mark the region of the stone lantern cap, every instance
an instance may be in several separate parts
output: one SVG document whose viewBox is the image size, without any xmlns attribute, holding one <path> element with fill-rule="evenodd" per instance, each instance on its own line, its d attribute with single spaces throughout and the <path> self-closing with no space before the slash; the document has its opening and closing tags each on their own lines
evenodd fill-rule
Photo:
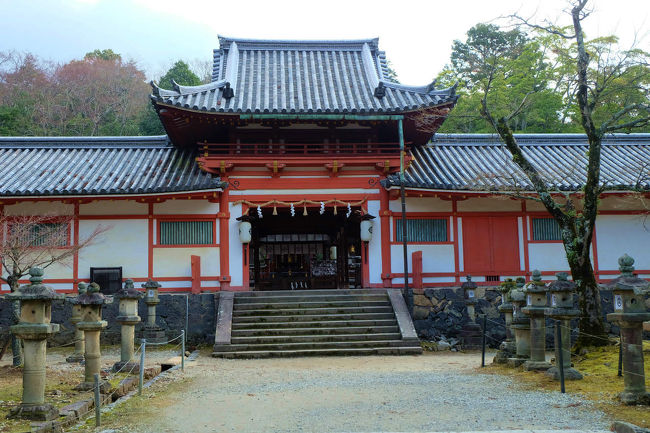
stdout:
<svg viewBox="0 0 650 433">
<path fill-rule="evenodd" d="M 30 284 L 20 286 L 15 292 L 5 295 L 5 299 L 11 301 L 17 300 L 24 301 L 51 301 L 64 299 L 65 295 L 60 293 L 56 293 L 50 286 L 42 284 L 44 272 L 42 268 L 38 267 L 33 267 L 29 269 L 30 279 Z"/>
<path fill-rule="evenodd" d="M 119 300 L 124 299 L 138 299 L 143 298 L 144 294 L 135 289 L 133 280 L 130 279 L 125 280 L 124 288 L 117 292 L 113 297 Z"/>
<path fill-rule="evenodd" d="M 568 273 L 564 272 L 557 272 L 556 275 L 557 280 L 549 283 L 548 287 L 548 291 L 553 292 L 570 292 L 575 291 L 576 286 L 574 282 L 568 280 Z"/>
<path fill-rule="evenodd" d="M 77 298 L 77 303 L 81 305 L 101 305 L 113 303 L 113 299 L 111 297 L 107 297 L 100 292 L 100 288 L 98 284 L 93 282 L 88 285 L 86 293 L 80 294 Z"/>
<path fill-rule="evenodd" d="M 160 301 L 158 297 L 158 289 L 163 286 L 156 281 L 149 279 L 147 282 L 142 284 L 142 287 L 146 290 L 145 294 L 144 301 L 147 305 L 153 306 L 159 303 Z"/>
<path fill-rule="evenodd" d="M 514 306 L 513 313 L 513 325 L 529 325 L 529 317 L 521 309 L 526 303 L 526 295 L 523 289 L 515 289 L 510 292 L 511 299 Z"/>
<path fill-rule="evenodd" d="M 650 283 L 643 279 L 636 277 L 633 273 L 635 269 L 633 265 L 635 261 L 633 258 L 626 254 L 618 259 L 620 273 L 622 274 L 618 277 L 605 285 L 607 287 L 615 291 L 630 291 L 637 295 L 642 295 L 647 293 L 650 288 Z"/>
<path fill-rule="evenodd" d="M 513 307 L 511 303 L 510 293 L 516 288 L 516 283 L 512 279 L 508 278 L 500 284 L 498 289 L 502 294 L 502 303 L 497 307 L 498 311 L 504 313 L 508 313 L 513 311 Z"/>
<path fill-rule="evenodd" d="M 475 289 L 478 287 L 476 283 L 472 281 L 471 275 L 466 275 L 466 281 L 461 286 L 461 288 L 464 292 L 464 297 L 467 303 L 476 303 L 476 294 Z"/>
<path fill-rule="evenodd" d="M 65 301 L 71 304 L 75 305 L 79 305 L 79 296 L 83 294 L 87 293 L 87 285 L 84 283 L 79 283 L 77 288 L 78 294 L 77 296 L 72 296 L 66 297 Z"/>
<path fill-rule="evenodd" d="M 540 271 L 536 269 L 532 273 L 532 281 L 525 285 L 525 293 L 542 293 L 547 291 L 547 286 L 542 280 Z"/>
</svg>

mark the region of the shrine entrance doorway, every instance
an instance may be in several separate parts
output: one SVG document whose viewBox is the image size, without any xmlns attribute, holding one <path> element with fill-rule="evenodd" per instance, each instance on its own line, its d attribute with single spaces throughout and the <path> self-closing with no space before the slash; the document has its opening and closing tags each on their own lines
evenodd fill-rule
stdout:
<svg viewBox="0 0 650 433">
<path fill-rule="evenodd" d="M 347 218 L 347 208 L 340 208 L 336 216 L 331 209 L 321 215 L 318 207 L 307 207 L 307 215 L 303 216 L 304 208 L 295 208 L 295 215 L 291 216 L 289 208 L 277 208 L 277 215 L 265 215 L 252 221 L 252 237 L 249 249 L 249 278 L 251 290 L 294 290 L 317 289 L 345 289 L 362 287 L 360 225 L 359 213 L 353 207 L 353 213 Z"/>
</svg>

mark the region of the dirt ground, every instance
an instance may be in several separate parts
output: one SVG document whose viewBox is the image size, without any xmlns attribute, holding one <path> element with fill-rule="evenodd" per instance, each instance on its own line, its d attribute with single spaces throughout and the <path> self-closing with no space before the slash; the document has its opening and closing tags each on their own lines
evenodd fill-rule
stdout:
<svg viewBox="0 0 650 433">
<path fill-rule="evenodd" d="M 257 432 L 406 431 L 455 431 L 553 429 L 608 430 L 611 420 L 579 397 L 547 391 L 523 390 L 508 377 L 481 373 L 479 353 L 466 354 L 446 352 L 426 353 L 421 356 L 389 356 L 235 360 L 213 359 L 206 350 L 196 361 L 187 363 L 186 373 L 175 371 L 169 379 L 146 390 L 144 398 L 134 397 L 105 416 L 103 430 L 117 432 Z"/>
<path fill-rule="evenodd" d="M 66 347 L 62 348 L 48 349 L 47 356 L 46 379 L 46 401 L 60 407 L 85 398 L 88 393 L 82 393 L 74 390 L 74 387 L 82 381 L 84 376 L 84 366 L 77 363 L 66 363 L 65 358 L 74 352 L 72 348 Z M 5 419 L 11 409 L 20 402 L 22 394 L 22 369 L 11 367 L 12 355 L 9 351 L 0 362 L 0 432 L 29 431 L 29 421 L 13 420 Z M 168 347 L 164 346 L 159 348 L 148 348 L 144 362 L 147 367 L 157 365 L 175 356 L 177 352 Z M 118 346 L 102 347 L 102 369 L 110 369 L 114 363 L 120 359 L 120 350 Z M 110 373 L 104 379 L 111 379 L 111 383 L 116 382 L 127 376 L 126 371 L 116 375 Z"/>
</svg>

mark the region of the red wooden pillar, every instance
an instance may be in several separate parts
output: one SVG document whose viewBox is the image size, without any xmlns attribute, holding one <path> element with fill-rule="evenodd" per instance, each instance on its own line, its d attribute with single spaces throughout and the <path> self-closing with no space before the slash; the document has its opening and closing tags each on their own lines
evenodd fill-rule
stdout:
<svg viewBox="0 0 650 433">
<path fill-rule="evenodd" d="M 380 188 L 380 209 L 381 239 L 381 245 L 382 265 L 381 276 L 383 284 L 383 287 L 392 287 L 391 264 L 391 252 L 390 225 L 389 197 L 388 192 L 385 188 Z"/>
<path fill-rule="evenodd" d="M 219 223 L 219 230 L 220 236 L 219 240 L 220 250 L 220 290 L 229 290 L 231 278 L 229 270 L 229 222 L 230 218 L 229 205 L 229 192 L 227 188 L 220 194 L 219 211 L 218 215 Z"/>
<path fill-rule="evenodd" d="M 191 289 L 191 293 L 196 294 L 201 293 L 201 267 L 200 256 L 191 255 L 191 283 L 192 281 Z"/>
<path fill-rule="evenodd" d="M 422 294 L 423 292 L 422 269 L 423 271 L 422 258 L 423 260 L 422 251 L 416 251 L 412 253 L 412 286 L 415 292 L 415 293 Z"/>
</svg>

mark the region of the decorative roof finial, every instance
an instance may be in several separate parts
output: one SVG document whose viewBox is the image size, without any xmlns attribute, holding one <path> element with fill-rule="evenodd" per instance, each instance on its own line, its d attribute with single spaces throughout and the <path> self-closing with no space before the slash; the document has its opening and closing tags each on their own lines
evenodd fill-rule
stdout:
<svg viewBox="0 0 650 433">
<path fill-rule="evenodd" d="M 80 295 L 83 294 L 87 293 L 87 287 L 86 283 L 82 282 L 78 284 L 78 292 Z"/>
<path fill-rule="evenodd" d="M 532 280 L 536 282 L 540 282 L 542 280 L 541 273 L 538 269 L 536 269 L 532 271 Z"/>
<path fill-rule="evenodd" d="M 225 85 L 225 87 L 223 89 L 223 93 L 222 95 L 224 99 L 229 99 L 233 97 L 234 97 L 234 89 L 231 88 L 230 82 L 226 82 Z"/>
<path fill-rule="evenodd" d="M 31 284 L 36 285 L 40 285 L 41 283 L 42 285 L 44 272 L 42 268 L 36 266 L 29 268 L 30 280 Z"/>
<path fill-rule="evenodd" d="M 555 274 L 558 281 L 568 281 L 568 273 L 566 272 L 559 272 Z"/>
<path fill-rule="evenodd" d="M 93 282 L 92 281 L 88 287 L 87 293 L 97 293 L 100 291 L 100 287 L 97 283 Z"/>
<path fill-rule="evenodd" d="M 635 269 L 634 264 L 635 260 L 627 254 L 625 254 L 618 259 L 619 267 L 622 276 L 631 277 Z"/>
<path fill-rule="evenodd" d="M 374 95 L 375 97 L 380 99 L 384 97 L 386 93 L 386 90 L 384 85 L 383 82 L 380 81 L 377 87 L 376 87 L 374 91 Z"/>
</svg>

